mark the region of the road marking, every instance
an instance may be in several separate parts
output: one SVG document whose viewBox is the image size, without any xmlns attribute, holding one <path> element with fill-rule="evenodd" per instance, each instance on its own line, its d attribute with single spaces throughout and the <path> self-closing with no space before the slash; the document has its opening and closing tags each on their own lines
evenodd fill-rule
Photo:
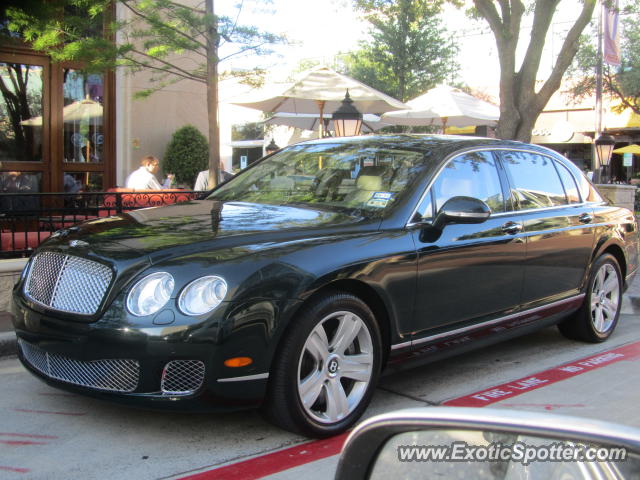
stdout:
<svg viewBox="0 0 640 480">
<path fill-rule="evenodd" d="M 17 473 L 26 473 L 30 472 L 30 469 L 24 468 L 13 467 L 5 466 L 0 465 L 0 470 L 3 471 L 7 471 Z"/>
<path fill-rule="evenodd" d="M 524 393 L 544 387 L 624 360 L 631 360 L 640 357 L 640 341 L 625 346 L 593 355 L 516 380 L 498 385 L 464 396 L 451 399 L 442 403 L 442 405 L 449 406 L 472 407 L 481 407 L 502 401 L 506 399 L 518 396 Z"/>
<path fill-rule="evenodd" d="M 572 377 L 625 360 L 640 359 L 640 341 L 622 347 L 596 354 L 516 380 L 467 395 L 448 400 L 440 405 L 481 407 L 565 380 Z M 308 442 L 297 446 L 259 456 L 253 458 L 199 473 L 181 477 L 180 480 L 219 480 L 231 478 L 241 478 L 245 480 L 254 480 L 278 473 L 299 466 L 339 454 L 349 432 L 331 438 Z M 551 409 L 560 405 L 544 404 L 545 409 Z"/>
<path fill-rule="evenodd" d="M 72 412 L 65 412 L 45 411 L 39 410 L 21 409 L 18 408 L 13 410 L 15 411 L 28 413 L 49 414 L 61 415 L 76 416 L 81 416 L 86 415 L 86 413 Z"/>
<path fill-rule="evenodd" d="M 220 480 L 232 478 L 240 478 L 244 480 L 254 480 L 315 461 L 339 454 L 349 432 L 326 439 L 313 441 L 256 457 L 207 471 L 183 477 L 179 480 Z"/>
<path fill-rule="evenodd" d="M 15 446 L 19 446 L 40 445 L 45 445 L 49 443 L 47 442 L 32 441 L 22 440 L 0 440 L 0 444 L 4 445 Z"/>
</svg>

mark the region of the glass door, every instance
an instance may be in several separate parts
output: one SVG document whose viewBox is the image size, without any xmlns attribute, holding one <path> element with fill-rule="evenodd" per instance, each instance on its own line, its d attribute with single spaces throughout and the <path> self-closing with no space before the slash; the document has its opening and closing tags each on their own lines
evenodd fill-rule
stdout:
<svg viewBox="0 0 640 480">
<path fill-rule="evenodd" d="M 11 55 L 10 58 L 0 55 L 0 193 L 37 193 L 49 188 L 49 159 L 48 143 L 50 127 L 49 119 L 48 86 L 49 67 L 47 62 L 35 56 L 23 55 Z M 12 208 L 2 204 L 3 209 Z"/>
</svg>

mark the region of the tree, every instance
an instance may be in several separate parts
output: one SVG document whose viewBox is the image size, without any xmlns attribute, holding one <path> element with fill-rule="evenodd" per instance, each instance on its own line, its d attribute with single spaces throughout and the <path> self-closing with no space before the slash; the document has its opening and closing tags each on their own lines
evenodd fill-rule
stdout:
<svg viewBox="0 0 640 480">
<path fill-rule="evenodd" d="M 621 66 L 612 66 L 606 63 L 603 64 L 603 87 L 605 92 L 620 101 L 619 109 L 629 108 L 640 116 L 640 25 L 637 20 L 640 9 L 636 4 L 622 12 L 625 16 L 621 23 Z M 595 93 L 596 84 L 595 71 L 597 59 L 597 47 L 593 38 L 584 36 L 582 45 L 570 70 L 570 74 L 575 83 L 569 91 L 577 100 Z"/>
<path fill-rule="evenodd" d="M 407 101 L 455 75 L 458 67 L 455 61 L 457 50 L 450 39 L 446 39 L 446 32 L 439 17 L 440 11 L 439 3 L 427 0 L 355 0 L 355 5 L 370 25 L 370 41 L 361 42 L 359 50 L 348 55 L 345 59 L 345 73 L 402 101 Z"/>
<path fill-rule="evenodd" d="M 205 84 L 207 88 L 210 186 L 217 184 L 220 166 L 218 111 L 218 82 L 231 77 L 254 85 L 258 83 L 263 72 L 260 68 L 219 71 L 219 65 L 223 62 L 245 56 L 270 53 L 270 45 L 283 41 L 282 37 L 262 31 L 252 26 L 243 26 L 238 23 L 239 12 L 234 18 L 214 15 L 214 0 L 204 0 L 204 9 L 170 0 L 62 0 L 56 1 L 42 0 L 24 7 L 19 6 L 8 9 L 11 31 L 20 31 L 36 50 L 45 52 L 55 61 L 84 61 L 88 71 L 102 71 L 112 68 L 124 68 L 134 72 L 144 70 L 153 72 L 151 88 L 137 94 L 143 97 L 178 81 L 190 80 Z M 113 19 L 113 6 L 127 13 L 123 18 Z"/>
<path fill-rule="evenodd" d="M 499 138 L 518 140 L 528 142 L 535 122 L 553 94 L 560 88 L 563 77 L 578 51 L 580 36 L 590 21 L 596 4 L 596 0 L 583 0 L 579 11 L 563 42 L 550 74 L 539 87 L 538 74 L 545 40 L 560 0 L 536 0 L 526 4 L 521 0 L 473 0 L 475 8 L 472 13 L 487 22 L 495 38 L 499 57 L 500 71 L 500 108 L 501 112 L 497 127 L 496 134 Z M 530 12 L 533 16 L 530 37 L 523 60 L 519 67 L 516 64 L 516 50 L 520 39 L 522 20 Z"/>
</svg>

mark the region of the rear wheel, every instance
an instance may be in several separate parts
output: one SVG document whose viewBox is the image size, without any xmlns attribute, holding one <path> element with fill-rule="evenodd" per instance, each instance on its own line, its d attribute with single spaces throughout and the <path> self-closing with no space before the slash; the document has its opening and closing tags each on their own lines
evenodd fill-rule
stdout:
<svg viewBox="0 0 640 480">
<path fill-rule="evenodd" d="M 379 330 L 374 317 L 368 306 L 357 297 L 342 293 L 332 293 L 317 299 L 300 313 L 292 322 L 291 328 L 274 363 L 270 378 L 269 390 L 264 409 L 267 416 L 272 422 L 286 429 L 309 436 L 320 437 L 338 434 L 352 426 L 363 413 L 370 400 L 377 382 L 381 365 L 381 342 Z"/>
<path fill-rule="evenodd" d="M 562 334 L 569 338 L 595 343 L 604 341 L 612 334 L 618 321 L 622 299 L 622 277 L 617 260 L 611 254 L 604 254 L 596 260 L 590 273 L 584 305 L 572 316 L 558 325 Z"/>
</svg>

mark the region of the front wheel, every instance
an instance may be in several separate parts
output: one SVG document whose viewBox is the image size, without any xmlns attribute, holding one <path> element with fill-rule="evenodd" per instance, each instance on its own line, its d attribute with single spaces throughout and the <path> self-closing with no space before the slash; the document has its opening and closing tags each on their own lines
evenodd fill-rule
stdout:
<svg viewBox="0 0 640 480">
<path fill-rule="evenodd" d="M 381 340 L 379 330 L 373 314 L 365 303 L 355 296 L 336 292 L 317 299 L 296 316 L 278 354 L 271 372 L 269 390 L 264 409 L 267 416 L 272 422 L 288 430 L 314 437 L 323 437 L 338 434 L 352 426 L 363 413 L 371 398 L 381 369 Z"/>
<path fill-rule="evenodd" d="M 597 259 L 592 268 L 588 281 L 586 295 L 583 306 L 572 316 L 558 325 L 562 334 L 569 338 L 595 343 L 604 341 L 613 333 L 619 317 L 623 290 L 622 277 L 617 259 L 609 254 L 604 254 Z"/>
</svg>

